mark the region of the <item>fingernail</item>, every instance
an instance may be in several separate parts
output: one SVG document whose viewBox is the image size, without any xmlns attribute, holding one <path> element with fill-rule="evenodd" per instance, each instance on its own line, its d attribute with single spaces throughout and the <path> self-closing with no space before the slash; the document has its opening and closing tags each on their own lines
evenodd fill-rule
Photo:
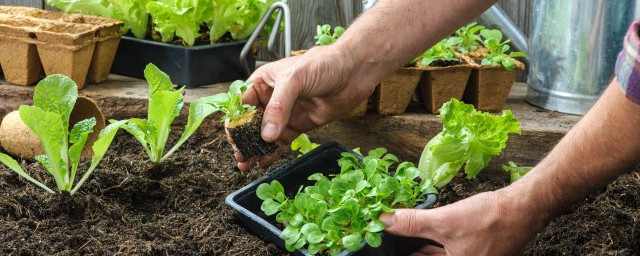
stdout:
<svg viewBox="0 0 640 256">
<path fill-rule="evenodd" d="M 277 136 L 277 127 L 274 123 L 270 123 L 270 122 L 264 125 L 262 129 L 261 136 L 271 141 Z"/>
<path fill-rule="evenodd" d="M 394 224 L 394 215 L 390 213 L 384 213 L 379 216 L 379 220 L 383 222 L 385 224 L 385 228 L 389 228 L 393 226 Z"/>
</svg>

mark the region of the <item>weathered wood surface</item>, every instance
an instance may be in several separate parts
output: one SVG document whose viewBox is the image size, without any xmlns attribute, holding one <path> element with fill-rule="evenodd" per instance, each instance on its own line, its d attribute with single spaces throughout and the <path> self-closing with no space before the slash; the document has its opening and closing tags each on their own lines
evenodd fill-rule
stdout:
<svg viewBox="0 0 640 256">
<path fill-rule="evenodd" d="M 416 107 L 410 113 L 399 116 L 382 117 L 370 111 L 366 116 L 348 120 L 337 121 L 310 133 L 311 139 L 321 142 L 332 140 L 337 140 L 351 147 L 360 147 L 366 150 L 384 146 L 404 159 L 417 161 L 426 142 L 441 130 L 440 118 Z M 523 134 L 512 136 L 504 153 L 492 163 L 498 165 L 508 160 L 528 165 L 536 163 L 581 117 L 545 111 L 530 105 L 524 101 L 526 85 L 518 82 L 512 90 L 506 107 L 512 110 L 521 122 Z M 146 116 L 147 107 L 147 83 L 141 80 L 112 75 L 109 82 L 98 85 L 90 85 L 80 91 L 80 95 L 84 95 L 96 100 L 106 117 L 118 119 Z M 0 84 L 0 117 L 24 104 L 30 104 L 34 88 L 3 84 Z M 218 84 L 184 90 L 187 104 L 197 98 L 227 91 L 228 84 Z M 184 124 L 187 114 L 186 106 L 176 124 Z M 219 128 L 211 131 L 216 133 Z"/>
</svg>

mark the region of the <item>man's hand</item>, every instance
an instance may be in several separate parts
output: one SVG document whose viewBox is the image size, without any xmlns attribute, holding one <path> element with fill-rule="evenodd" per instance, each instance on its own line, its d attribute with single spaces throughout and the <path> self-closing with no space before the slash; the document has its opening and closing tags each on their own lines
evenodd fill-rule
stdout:
<svg viewBox="0 0 640 256">
<path fill-rule="evenodd" d="M 534 204 L 526 204 L 522 198 L 516 198 L 504 189 L 493 192 L 482 193 L 449 205 L 430 210 L 398 209 L 392 214 L 384 214 L 379 218 L 385 223 L 387 233 L 403 236 L 418 237 L 432 240 L 442 244 L 444 248 L 432 245 L 428 245 L 420 249 L 415 255 L 517 255 L 544 225 L 547 219 L 547 215 L 532 215 Z"/>
<path fill-rule="evenodd" d="M 292 57 L 268 64 L 256 70 L 248 80 L 255 84 L 244 94 L 243 103 L 253 105 L 264 110 L 262 129 L 262 137 L 265 141 L 283 144 L 288 144 L 302 132 L 308 131 L 326 124 L 346 114 L 366 99 L 373 91 L 377 82 L 369 76 L 356 71 L 352 58 L 347 53 L 340 51 L 338 47 L 331 46 L 313 48 L 302 56 Z M 236 157 L 239 169 L 246 171 L 255 163 L 257 159 L 245 159 L 236 151 Z M 262 160 L 260 165 L 268 165 L 270 161 Z"/>
</svg>

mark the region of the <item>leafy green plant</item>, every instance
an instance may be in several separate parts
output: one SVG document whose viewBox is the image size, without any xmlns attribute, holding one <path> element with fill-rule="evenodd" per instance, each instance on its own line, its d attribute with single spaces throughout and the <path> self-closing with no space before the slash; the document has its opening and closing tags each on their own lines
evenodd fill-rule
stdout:
<svg viewBox="0 0 640 256">
<path fill-rule="evenodd" d="M 514 57 L 523 57 L 526 55 L 522 52 L 511 52 L 507 54 L 510 48 L 511 47 L 507 44 L 511 41 L 509 40 L 502 41 L 503 35 L 499 30 L 493 29 L 485 29 L 480 32 L 483 38 L 483 42 L 484 46 L 488 49 L 489 53 L 481 60 L 481 64 L 487 66 L 496 66 L 500 65 L 504 66 L 506 70 L 512 70 L 515 66 Z"/>
<path fill-rule="evenodd" d="M 487 166 L 492 156 L 498 155 L 505 146 L 509 133 L 521 134 L 520 126 L 518 121 L 509 110 L 505 110 L 500 116 L 478 111 L 471 105 L 453 99 L 449 102 L 444 104 L 440 111 L 440 117 L 443 122 L 443 131 L 430 140 L 425 147 L 420 159 L 419 166 L 421 173 L 420 177 L 424 179 L 432 179 L 435 187 L 439 188 L 449 183 L 463 166 L 468 179 L 474 179 L 481 170 Z"/>
<path fill-rule="evenodd" d="M 505 171 L 510 173 L 510 182 L 512 183 L 518 180 L 523 176 L 533 169 L 533 167 L 520 167 L 516 164 L 514 162 L 510 161 L 507 165 L 502 165 L 502 169 Z"/>
<path fill-rule="evenodd" d="M 291 150 L 293 151 L 297 151 L 299 152 L 298 157 L 299 157 L 305 154 L 318 147 L 319 145 L 310 141 L 308 135 L 303 133 L 294 140 L 291 144 Z"/>
<path fill-rule="evenodd" d="M 378 218 L 382 212 L 393 212 L 395 208 L 413 207 L 424 200 L 424 195 L 435 192 L 430 179 L 419 180 L 418 176 L 420 172 L 412 163 L 406 162 L 400 163 L 393 174 L 388 169 L 399 160 L 382 147 L 369 152 L 362 160 L 350 153 L 343 153 L 338 162 L 340 173 L 331 179 L 320 173 L 313 174 L 308 179 L 315 182 L 313 186 L 301 187 L 294 198 L 287 198 L 283 187 L 278 181 L 262 184 L 256 189 L 257 196 L 264 201 L 260 207 L 267 216 L 276 214 L 276 221 L 283 224 L 285 228 L 280 236 L 284 239 L 287 250 L 292 251 L 305 247 L 310 254 L 322 253 L 335 256 L 344 250 L 355 251 L 359 250 L 363 240 L 372 247 L 379 247 L 382 243 L 380 232 L 386 227 Z"/>
<path fill-rule="evenodd" d="M 244 115 L 245 113 L 250 112 L 257 108 L 248 104 L 242 104 L 242 97 L 247 90 L 254 84 L 252 83 L 239 80 L 233 82 L 230 86 L 229 91 L 225 93 L 221 93 L 213 96 L 212 100 L 207 103 L 216 109 L 216 111 L 220 111 L 225 114 L 220 118 L 223 120 L 227 120 L 232 121 Z"/>
<path fill-rule="evenodd" d="M 174 146 L 165 154 L 164 153 L 167 141 L 171 131 L 171 125 L 180 112 L 183 106 L 183 87 L 177 90 L 173 89 L 173 85 L 168 75 L 160 70 L 154 64 L 148 64 L 144 71 L 145 78 L 149 84 L 149 103 L 147 119 L 143 119 L 133 118 L 125 121 L 127 124 L 121 127 L 135 137 L 141 144 L 153 163 L 160 163 L 165 160 L 171 155 L 194 133 L 208 115 L 209 116 L 218 110 L 209 103 L 221 100 L 221 96 L 217 95 L 200 98 L 190 104 L 188 120 L 183 133 Z M 112 123 L 121 122 L 112 120 Z"/>
<path fill-rule="evenodd" d="M 450 61 L 454 60 L 458 60 L 458 58 L 455 50 L 455 46 L 459 43 L 460 39 L 456 38 L 448 38 L 439 42 L 419 56 L 413 63 L 419 60 L 421 65 L 425 67 L 438 60 Z"/>
<path fill-rule="evenodd" d="M 39 139 L 46 154 L 35 157 L 54 178 L 58 190 L 67 192 L 71 195 L 75 194 L 96 168 L 108 149 L 119 128 L 125 122 L 116 122 L 104 128 L 100 133 L 99 137 L 92 146 L 93 152 L 90 166 L 84 173 L 80 181 L 73 186 L 82 152 L 88 139 L 88 135 L 92 132 L 96 122 L 95 118 L 86 119 L 76 123 L 69 132 L 69 119 L 78 96 L 77 85 L 69 78 L 62 75 L 50 75 L 44 79 L 35 87 L 33 99 L 34 106 L 21 105 L 19 112 L 21 119 Z M 56 193 L 51 189 L 25 172 L 17 161 L 5 154 L 0 153 L 0 161 L 6 165 L 12 170 L 29 181 L 51 193 Z"/>
<path fill-rule="evenodd" d="M 344 28 L 340 26 L 336 26 L 334 29 L 333 33 L 331 33 L 331 26 L 330 24 L 327 24 L 323 25 L 317 25 L 317 35 L 313 38 L 317 40 L 316 45 L 329 45 L 335 42 L 338 38 L 344 34 L 345 30 Z"/>
<path fill-rule="evenodd" d="M 218 42 L 228 32 L 234 40 L 244 40 L 251 35 L 270 6 L 279 0 L 195 0 L 191 1 L 175 0 L 47 0 L 48 4 L 67 12 L 76 12 L 118 19 L 124 22 L 126 31 L 130 30 L 135 37 L 142 39 L 151 34 L 148 24 L 149 19 L 153 22 L 153 28 L 160 36 L 162 42 L 175 42 L 175 37 L 180 38 L 179 42 L 187 46 L 194 45 L 197 39 L 208 40 L 212 43 Z M 273 26 L 275 18 L 270 17 L 269 27 Z"/>
<path fill-rule="evenodd" d="M 477 25 L 477 22 L 473 22 L 466 25 L 457 30 L 455 34 L 457 35 L 453 38 L 460 38 L 457 46 L 457 50 L 462 53 L 468 53 L 477 50 L 478 45 L 481 40 L 480 35 L 479 37 L 478 32 L 485 29 L 485 27 L 481 25 Z"/>
</svg>

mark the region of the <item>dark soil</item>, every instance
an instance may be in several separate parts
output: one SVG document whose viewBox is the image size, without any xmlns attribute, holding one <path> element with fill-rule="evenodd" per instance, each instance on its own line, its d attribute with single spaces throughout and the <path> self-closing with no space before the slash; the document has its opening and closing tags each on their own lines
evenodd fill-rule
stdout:
<svg viewBox="0 0 640 256">
<path fill-rule="evenodd" d="M 464 59 L 461 59 L 457 60 L 436 60 L 429 64 L 429 66 L 434 67 L 445 67 L 457 65 L 462 64 L 466 64 L 466 61 L 462 60 Z"/>
<path fill-rule="evenodd" d="M 234 141 L 237 148 L 243 156 L 248 159 L 256 157 L 261 157 L 273 154 L 278 147 L 276 143 L 264 141 L 261 136 L 261 129 L 263 113 L 260 109 L 255 112 L 250 112 L 246 114 L 254 113 L 249 121 L 232 128 L 231 127 L 227 128 L 232 139 Z"/>
<path fill-rule="evenodd" d="M 223 128 L 216 128 L 212 136 L 194 135 L 167 163 L 152 167 L 138 142 L 121 132 L 97 171 L 73 198 L 62 194 L 50 195 L 0 165 L 0 255 L 7 255 L 272 255 L 282 255 L 286 253 L 252 235 L 237 223 L 237 214 L 224 203 L 225 196 L 269 171 L 255 169 L 244 175 L 236 169 L 231 148 L 226 141 Z M 640 255 L 640 173 L 634 172 L 623 176 L 613 183 L 595 192 L 584 201 L 550 224 L 532 243 L 526 252 L 527 255 Z M 477 180 L 470 181 L 461 176 L 455 178 L 452 183 L 441 191 L 440 204 L 451 203 L 477 193 L 497 189 L 508 184 L 508 175 L 502 172 L 492 171 L 481 174 Z M 23 167 L 51 187 L 55 187 L 51 178 L 35 163 L 23 162 Z M 285 154 L 275 167 L 294 156 Z M 87 168 L 87 163 L 82 163 L 81 171 Z"/>
</svg>

